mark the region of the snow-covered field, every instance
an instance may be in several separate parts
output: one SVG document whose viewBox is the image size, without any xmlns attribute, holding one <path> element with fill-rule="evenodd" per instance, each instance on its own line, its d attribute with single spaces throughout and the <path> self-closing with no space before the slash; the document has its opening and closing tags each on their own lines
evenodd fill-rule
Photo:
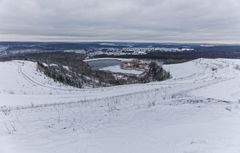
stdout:
<svg viewBox="0 0 240 153">
<path fill-rule="evenodd" d="M 57 83 L 36 70 L 36 63 L 25 61 L 18 61 L 4 62 L 0 63 L 0 153 L 120 153 L 236 153 L 240 152 L 240 60 L 224 59 L 198 59 L 193 61 L 181 64 L 167 65 L 163 67 L 172 74 L 172 78 L 162 82 L 154 82 L 146 84 L 138 84 L 92 89 L 78 89 Z"/>
</svg>

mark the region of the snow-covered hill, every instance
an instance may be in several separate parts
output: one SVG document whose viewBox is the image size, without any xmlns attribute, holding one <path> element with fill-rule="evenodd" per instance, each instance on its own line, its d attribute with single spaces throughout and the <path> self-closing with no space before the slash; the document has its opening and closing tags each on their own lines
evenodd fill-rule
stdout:
<svg viewBox="0 0 240 153">
<path fill-rule="evenodd" d="M 154 82 L 147 84 L 141 84 L 127 85 L 103 88 L 89 89 L 79 89 L 63 85 L 52 80 L 36 70 L 36 63 L 25 61 L 12 61 L 0 63 L 0 152 L 7 153 L 23 152 L 26 153 L 64 153 L 68 152 L 77 153 L 130 153 L 134 152 L 143 153 L 157 153 L 161 152 L 168 153 L 184 153 L 191 152 L 202 153 L 206 152 L 217 153 L 221 152 L 226 153 L 240 152 L 240 106 L 239 102 L 240 92 L 240 60 L 222 59 L 199 59 L 186 63 L 163 66 L 173 75 L 171 79 L 161 82 Z"/>
</svg>

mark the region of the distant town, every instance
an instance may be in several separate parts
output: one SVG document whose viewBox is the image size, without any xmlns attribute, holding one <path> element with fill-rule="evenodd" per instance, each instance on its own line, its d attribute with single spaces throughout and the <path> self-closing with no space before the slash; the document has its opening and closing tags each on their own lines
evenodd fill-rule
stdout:
<svg viewBox="0 0 240 153">
<path fill-rule="evenodd" d="M 80 50 L 76 52 L 83 53 L 88 53 L 88 56 L 93 56 L 105 54 L 106 55 L 117 55 L 115 56 L 122 55 L 145 55 L 149 53 L 158 51 L 161 52 L 179 52 L 188 51 L 192 51 L 195 49 L 189 48 L 156 48 L 152 47 L 154 48 L 102 48 L 94 49 L 86 51 L 87 50 Z"/>
</svg>

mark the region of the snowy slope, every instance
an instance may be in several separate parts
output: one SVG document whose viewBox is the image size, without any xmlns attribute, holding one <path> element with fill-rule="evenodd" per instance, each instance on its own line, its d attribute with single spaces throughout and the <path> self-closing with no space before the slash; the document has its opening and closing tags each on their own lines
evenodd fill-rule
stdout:
<svg viewBox="0 0 240 153">
<path fill-rule="evenodd" d="M 68 152 L 75 153 L 160 153 L 234 153 L 240 152 L 240 106 L 239 102 L 240 92 L 240 60 L 222 59 L 198 59 L 187 63 L 168 65 L 163 67 L 173 75 L 171 79 L 161 82 L 154 82 L 147 84 L 141 84 L 117 86 L 113 87 L 92 89 L 78 89 L 62 85 L 45 76 L 36 70 L 36 63 L 24 61 L 15 61 L 0 63 L 0 107 L 0 149 L 0 153 L 17 153 L 21 152 L 28 153 L 64 153 Z"/>
<path fill-rule="evenodd" d="M 0 90 L 1 94 L 6 94 L 29 95 L 29 94 L 33 95 L 38 94 L 36 95 L 48 94 L 53 91 L 57 93 L 60 91 L 64 90 L 72 89 L 70 88 L 55 82 L 51 79 L 47 77 L 43 74 L 41 72 L 37 71 L 36 63 L 31 62 L 27 61 L 12 61 L 10 62 L 4 62 L 0 63 L 1 74 L 0 77 L 0 85 L 1 83 Z"/>
</svg>

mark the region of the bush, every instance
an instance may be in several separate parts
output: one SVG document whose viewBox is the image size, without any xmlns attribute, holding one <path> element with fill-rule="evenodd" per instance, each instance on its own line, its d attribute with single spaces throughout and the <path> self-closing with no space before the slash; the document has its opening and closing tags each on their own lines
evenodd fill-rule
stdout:
<svg viewBox="0 0 240 153">
<path fill-rule="evenodd" d="M 166 71 L 160 66 L 155 62 L 151 62 L 149 65 L 149 69 L 148 76 L 151 82 L 152 81 L 159 81 L 164 80 L 170 78 L 170 73 Z"/>
</svg>

